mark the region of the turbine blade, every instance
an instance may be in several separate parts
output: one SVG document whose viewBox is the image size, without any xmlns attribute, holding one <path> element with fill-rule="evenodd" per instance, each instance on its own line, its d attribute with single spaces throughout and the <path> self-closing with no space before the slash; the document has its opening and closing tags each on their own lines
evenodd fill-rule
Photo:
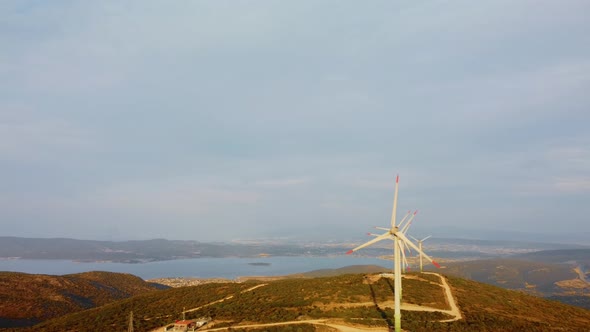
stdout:
<svg viewBox="0 0 590 332">
<path fill-rule="evenodd" d="M 411 249 L 407 244 L 402 241 L 401 241 L 406 249 L 407 249 L 408 253 L 411 253 Z"/>
<path fill-rule="evenodd" d="M 431 237 L 433 236 L 431 235 L 430 235 L 426 237 L 421 240 L 420 242 L 422 242 L 426 240 Z"/>
<path fill-rule="evenodd" d="M 404 246 L 403 241 L 398 241 L 401 242 L 397 245 L 399 245 L 402 258 L 402 262 L 404 267 L 408 267 L 408 264 L 405 253 L 405 249 Z"/>
<path fill-rule="evenodd" d="M 407 235 L 417 242 L 420 242 L 420 240 L 419 240 L 414 237 L 410 235 Z"/>
<path fill-rule="evenodd" d="M 406 243 L 406 244 L 410 246 L 420 254 L 427 259 L 433 263 L 436 267 L 440 268 L 440 265 L 436 262 L 430 257 L 421 250 L 413 243 L 401 232 L 395 232 L 394 236 L 396 236 Z"/>
<path fill-rule="evenodd" d="M 386 231 L 390 231 L 390 229 L 389 228 L 379 227 L 377 227 L 377 226 L 373 228 Z"/>
<path fill-rule="evenodd" d="M 348 251 L 346 254 L 351 254 L 356 251 L 371 245 L 384 239 L 391 237 L 390 233 L 385 233 L 381 235 L 380 235 L 373 239 L 353 249 Z"/>
<path fill-rule="evenodd" d="M 404 223 L 409 216 L 411 215 L 411 211 L 408 211 L 408 212 L 400 222 L 400 225 L 404 224 Z"/>
<path fill-rule="evenodd" d="M 412 222 L 418 211 L 417 209 L 412 216 L 410 218 L 406 224 L 402 227 L 401 228 L 402 232 L 406 233 L 410 226 Z"/>
<path fill-rule="evenodd" d="M 394 198 L 392 214 L 391 221 L 391 228 L 397 227 L 396 226 L 396 219 L 397 203 L 398 193 L 399 179 L 399 175 L 397 175 L 396 178 L 395 190 L 394 194 Z"/>
</svg>

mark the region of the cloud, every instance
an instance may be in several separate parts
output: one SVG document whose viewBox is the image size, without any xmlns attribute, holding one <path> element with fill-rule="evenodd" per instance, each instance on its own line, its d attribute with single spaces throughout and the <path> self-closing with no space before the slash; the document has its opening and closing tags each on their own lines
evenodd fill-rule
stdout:
<svg viewBox="0 0 590 332">
<path fill-rule="evenodd" d="M 577 177 L 575 176 L 563 177 L 548 175 L 545 179 L 541 178 L 534 180 L 525 181 L 518 183 L 513 186 L 513 194 L 517 196 L 528 197 L 541 197 L 559 199 L 563 197 L 568 198 L 575 196 L 580 196 L 582 197 L 590 193 L 590 177 L 581 176 Z"/>
<path fill-rule="evenodd" d="M 586 112 L 584 107 L 590 100 L 584 92 L 590 88 L 590 62 L 586 60 L 568 59 L 568 61 L 528 68 L 510 68 L 492 73 L 469 76 L 459 76 L 461 79 L 447 81 L 444 86 L 426 85 L 423 93 L 441 98 L 437 102 L 445 105 L 445 110 L 432 115 L 439 122 L 437 123 L 467 132 L 482 130 L 486 132 L 493 132 L 500 128 L 517 128 L 525 126 L 525 130 L 534 130 L 534 120 L 542 124 L 547 120 L 555 124 L 556 120 L 566 121 L 570 118 L 585 117 Z"/>
<path fill-rule="evenodd" d="M 390 189 L 393 187 L 393 183 L 391 181 L 387 182 L 387 181 L 366 180 L 365 180 L 359 180 L 355 182 L 355 185 L 363 188 L 374 189 Z"/>
<path fill-rule="evenodd" d="M 59 161 L 59 155 L 67 154 L 69 153 L 74 154 L 96 148 L 96 142 L 94 137 L 90 133 L 76 125 L 66 121 L 54 120 L 28 120 L 20 121 L 0 122 L 0 159 L 34 162 L 43 162 L 48 160 Z"/>
<path fill-rule="evenodd" d="M 570 171 L 577 171 L 590 172 L 590 150 L 585 146 L 571 145 L 569 146 L 562 146 L 549 149 L 546 153 L 547 160 L 560 165 Z"/>
<path fill-rule="evenodd" d="M 542 196 L 553 197 L 577 195 L 584 195 L 589 193 L 588 186 L 590 175 L 590 151 L 578 141 L 559 144 L 541 149 L 537 149 L 508 157 L 516 176 L 516 181 L 512 184 L 515 194 L 527 196 Z"/>
<path fill-rule="evenodd" d="M 542 3 L 508 0 L 495 2 L 443 1 L 347 3 L 335 2 L 206 2 L 108 1 L 87 3 L 6 1 L 0 3 L 0 43 L 11 46 L 0 54 L 0 155 L 4 188 L 0 191 L 11 218 L 64 226 L 58 220 L 91 220 L 96 225 L 133 229 L 149 219 L 144 236 L 197 223 L 202 231 L 233 225 L 236 218 L 249 225 L 235 232 L 255 232 L 260 229 L 324 225 L 359 226 L 359 220 L 373 224 L 389 218 L 395 174 L 400 173 L 400 208 L 420 208 L 430 223 L 467 225 L 507 219 L 513 211 L 524 228 L 552 213 L 547 202 L 552 199 L 562 206 L 572 207 L 587 198 L 590 136 L 587 129 L 590 81 L 587 1 Z M 582 206 L 568 223 L 583 219 Z M 171 230 L 170 237 L 184 236 Z"/>
<path fill-rule="evenodd" d="M 311 181 L 307 178 L 286 178 L 284 179 L 277 179 L 261 180 L 256 182 L 255 185 L 263 187 L 272 188 L 286 188 L 290 187 L 303 185 L 308 183 Z"/>
<path fill-rule="evenodd" d="M 579 177 L 559 178 L 555 179 L 554 186 L 558 191 L 566 193 L 590 193 L 590 176 L 588 177 Z"/>
<path fill-rule="evenodd" d="M 230 210 L 238 206 L 256 204 L 260 198 L 260 194 L 246 189 L 236 188 L 225 188 L 219 185 L 213 186 L 196 178 L 176 177 L 167 179 L 161 179 L 157 181 L 144 181 L 137 183 L 126 183 L 114 184 L 99 190 L 93 196 L 100 205 L 108 209 L 121 210 L 141 215 L 155 212 L 162 215 L 175 216 L 200 216 L 209 215 L 231 206 Z"/>
</svg>

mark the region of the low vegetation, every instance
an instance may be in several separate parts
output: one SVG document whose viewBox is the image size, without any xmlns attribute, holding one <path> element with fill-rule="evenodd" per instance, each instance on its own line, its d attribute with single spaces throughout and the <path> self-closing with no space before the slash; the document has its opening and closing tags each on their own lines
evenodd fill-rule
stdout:
<svg viewBox="0 0 590 332">
<path fill-rule="evenodd" d="M 469 328 L 473 331 L 573 331 L 587 331 L 590 324 L 590 310 L 584 309 L 529 295 L 522 292 L 507 290 L 494 286 L 454 277 L 447 277 L 465 317 L 463 321 L 455 322 L 451 325 Z"/>
<path fill-rule="evenodd" d="M 66 314 L 103 305 L 140 294 L 154 291 L 161 288 L 156 285 L 148 283 L 137 277 L 129 274 L 102 272 L 91 272 L 61 276 L 37 275 L 13 272 L 0 272 L 0 327 L 14 327 L 32 325 L 39 322 Z"/>
<path fill-rule="evenodd" d="M 127 328 L 129 313 L 133 311 L 136 331 L 148 331 L 181 318 L 182 309 L 199 308 L 186 313 L 186 319 L 207 316 L 213 318 L 212 325 L 216 327 L 227 327 L 232 331 L 333 331 L 329 326 L 318 324 L 314 325 L 303 322 L 308 320 L 327 319 L 345 324 L 372 327 L 391 327 L 393 320 L 393 281 L 376 275 L 350 274 L 332 277 L 289 279 L 273 281 L 251 291 L 245 291 L 261 283 L 212 283 L 199 286 L 178 288 L 140 295 L 103 306 L 48 321 L 34 327 L 34 331 L 121 331 Z M 402 327 L 410 331 L 586 331 L 590 323 L 590 311 L 535 297 L 519 292 L 454 277 L 447 277 L 464 318 L 454 322 L 439 322 L 453 317 L 441 312 L 402 311 Z M 436 276 L 420 274 L 410 274 L 404 280 L 403 302 L 442 309 L 449 309 L 443 290 L 439 285 L 440 280 Z M 274 323 L 289 321 L 302 321 L 297 324 L 245 329 L 241 325 Z"/>
<path fill-rule="evenodd" d="M 570 266 L 509 259 L 489 259 L 448 264 L 445 273 L 478 281 L 493 284 L 504 288 L 517 289 L 543 293 L 552 293 L 555 288 L 554 283 L 558 281 L 576 278 L 577 276 Z"/>
<path fill-rule="evenodd" d="M 295 324 L 297 325 L 269 326 L 261 328 L 251 328 L 247 329 L 237 328 L 233 328 L 229 331 L 234 332 L 336 332 L 337 330 L 333 328 L 327 327 L 322 327 L 318 328 L 316 325 L 310 324 Z"/>
<path fill-rule="evenodd" d="M 581 280 L 577 272 L 572 265 L 510 259 L 490 259 L 484 260 L 452 263 L 448 264 L 445 273 L 456 276 L 494 285 L 501 287 L 525 292 L 534 295 L 558 300 L 562 302 L 590 309 L 590 285 L 586 280 Z M 535 258 L 542 257 L 547 257 L 557 261 L 564 258 L 562 252 L 567 253 L 571 250 L 555 250 L 518 256 Z M 578 253 L 587 251 L 584 250 L 573 250 Z"/>
<path fill-rule="evenodd" d="M 133 311 L 136 323 L 136 331 L 146 331 L 169 323 L 182 317 L 181 313 L 184 309 L 195 308 L 240 292 L 245 289 L 252 286 L 252 284 L 221 283 L 223 284 L 211 283 L 199 286 L 176 288 L 165 290 L 155 293 L 144 294 L 96 308 L 61 317 L 35 326 L 34 331 L 84 331 L 92 329 L 99 331 L 107 331 L 124 330 L 128 324 L 129 313 Z"/>
</svg>

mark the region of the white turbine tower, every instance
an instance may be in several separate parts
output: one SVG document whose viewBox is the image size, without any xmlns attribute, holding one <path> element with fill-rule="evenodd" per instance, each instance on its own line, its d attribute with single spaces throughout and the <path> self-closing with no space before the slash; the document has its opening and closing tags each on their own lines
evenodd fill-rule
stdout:
<svg viewBox="0 0 590 332">
<path fill-rule="evenodd" d="M 385 239 L 393 239 L 394 243 L 393 247 L 394 251 L 394 305 L 395 309 L 394 313 L 395 325 L 395 332 L 401 332 L 401 320 L 400 297 L 402 289 L 401 276 L 401 270 L 402 261 L 401 252 L 403 252 L 403 245 L 412 248 L 432 262 L 435 266 L 440 267 L 439 265 L 408 239 L 404 233 L 404 229 L 407 230 L 408 224 L 402 226 L 401 223 L 396 225 L 396 215 L 399 180 L 399 174 L 396 179 L 394 198 L 391 222 L 391 228 L 378 228 L 388 231 L 373 239 L 347 252 L 347 254 L 351 254 L 356 251 L 371 245 Z"/>
<path fill-rule="evenodd" d="M 417 239 L 411 236 L 410 237 L 415 240 L 418 244 L 419 249 L 422 250 L 422 243 L 426 240 L 432 236 L 430 235 L 420 240 Z M 422 274 L 423 270 L 423 261 L 422 256 L 421 254 L 419 258 L 420 267 L 420 271 Z"/>
</svg>

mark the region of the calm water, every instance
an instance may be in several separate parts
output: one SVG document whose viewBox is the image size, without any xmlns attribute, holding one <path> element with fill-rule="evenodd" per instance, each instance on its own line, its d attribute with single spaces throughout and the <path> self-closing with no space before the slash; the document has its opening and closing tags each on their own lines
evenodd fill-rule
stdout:
<svg viewBox="0 0 590 332">
<path fill-rule="evenodd" d="M 378 265 L 389 267 L 392 263 L 380 259 L 348 256 L 336 257 L 301 257 L 231 258 L 202 258 L 166 261 L 137 264 L 113 263 L 83 263 L 64 260 L 0 260 L 0 271 L 12 271 L 39 274 L 59 275 L 91 271 L 104 271 L 130 273 L 145 279 L 149 279 L 165 277 L 187 277 L 210 278 L 215 277 L 233 279 L 239 276 L 251 276 L 260 275 L 267 276 L 284 275 L 321 269 L 345 267 L 351 265 Z M 270 265 L 251 265 L 248 263 L 262 263 L 270 263 Z"/>
</svg>

